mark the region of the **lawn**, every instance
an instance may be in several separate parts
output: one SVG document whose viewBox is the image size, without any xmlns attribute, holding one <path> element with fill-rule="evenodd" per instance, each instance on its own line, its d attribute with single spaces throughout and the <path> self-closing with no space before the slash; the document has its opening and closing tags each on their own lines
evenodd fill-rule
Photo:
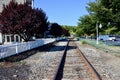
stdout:
<svg viewBox="0 0 120 80">
<path fill-rule="evenodd" d="M 80 39 L 81 43 L 82 41 L 86 41 L 86 43 L 95 47 L 98 49 L 102 50 L 109 53 L 116 55 L 114 56 L 119 56 L 120 58 L 120 46 L 111 46 L 106 44 L 105 42 L 99 41 L 99 44 L 96 44 L 96 40 L 86 39 Z"/>
</svg>

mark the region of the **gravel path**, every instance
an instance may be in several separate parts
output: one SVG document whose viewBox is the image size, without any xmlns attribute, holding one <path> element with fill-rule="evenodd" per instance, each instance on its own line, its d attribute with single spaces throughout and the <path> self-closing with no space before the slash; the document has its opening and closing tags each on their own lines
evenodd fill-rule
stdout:
<svg viewBox="0 0 120 80">
<path fill-rule="evenodd" d="M 83 45 L 78 41 L 79 42 L 75 42 L 79 45 L 79 47 L 86 56 L 87 58 L 97 70 L 100 75 L 102 78 L 102 80 L 120 80 L 120 57 L 117 57 L 108 53 L 105 52 L 97 49 L 89 45 L 85 44 Z"/>
<path fill-rule="evenodd" d="M 47 74 L 48 76 L 48 71 L 50 70 L 48 70 L 51 63 L 54 62 L 55 59 L 58 54 L 63 52 L 64 48 L 64 46 L 68 43 L 65 41 L 60 42 L 56 43 L 53 47 L 49 48 L 47 48 L 47 49 L 43 51 L 42 49 L 42 51 L 38 49 L 39 50 L 34 50 L 30 52 L 27 53 L 27 55 L 30 54 L 32 55 L 28 57 L 26 56 L 27 58 L 22 59 L 24 60 L 11 61 L 12 62 L 7 61 L 5 62 L 1 61 L 0 64 L 0 80 L 41 80 L 45 78 L 46 78 Z M 17 58 L 12 57 L 12 60 L 14 59 L 14 60 Z M 31 54 L 31 53 L 35 53 L 36 54 Z M 21 57 L 20 55 L 19 57 Z"/>
</svg>

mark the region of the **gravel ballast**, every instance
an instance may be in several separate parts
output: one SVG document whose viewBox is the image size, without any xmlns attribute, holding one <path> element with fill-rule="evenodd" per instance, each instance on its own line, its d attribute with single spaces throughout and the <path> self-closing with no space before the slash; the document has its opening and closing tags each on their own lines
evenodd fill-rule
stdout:
<svg viewBox="0 0 120 80">
<path fill-rule="evenodd" d="M 51 63 L 54 62 L 54 61 L 56 57 L 59 53 L 63 53 L 64 47 L 67 43 L 66 41 L 61 41 L 63 42 L 59 42 L 55 44 L 55 45 L 50 48 L 51 47 L 47 47 L 47 49 L 46 50 L 42 50 L 42 51 L 38 49 L 36 50 L 34 50 L 28 53 L 35 52 L 35 54 L 33 54 L 30 56 L 22 60 L 18 61 L 11 61 L 13 62 L 5 61 L 6 62 L 2 61 L 0 63 L 0 80 L 41 80 L 46 78 L 48 74 L 48 70 Z M 14 57 L 10 58 L 13 59 L 14 59 Z M 17 58 L 19 56 L 18 54 Z"/>
<path fill-rule="evenodd" d="M 96 48 L 91 46 L 87 44 L 81 44 L 79 40 L 78 42 L 76 42 L 81 50 L 87 58 L 95 68 L 98 72 L 102 78 L 102 80 L 120 80 L 120 57 L 116 57 L 115 55 L 110 54 L 107 52 L 101 51 L 103 50 L 96 49 Z"/>
<path fill-rule="evenodd" d="M 39 49 L 24 53 L 25 54 L 24 57 L 21 53 L 21 55 L 17 55 L 17 59 L 15 55 L 15 58 L 14 56 L 9 59 L 5 61 L 0 61 L 0 80 L 38 80 L 47 79 L 47 76 L 49 76 L 49 73 L 52 72 L 53 72 L 52 67 L 54 68 L 51 64 L 55 63 L 55 62 L 59 61 L 57 57 L 58 56 L 62 55 L 64 48 L 67 43 L 67 41 L 60 41 L 62 42 L 58 42 L 51 47 L 51 46 L 46 48 L 46 49 L 41 50 Z M 95 48 L 89 45 L 85 44 L 84 45 L 82 44 L 78 41 L 76 41 L 77 44 L 81 50 L 85 55 L 87 58 L 95 68 L 98 72 L 102 78 L 102 80 L 119 80 L 120 76 L 120 58 L 105 52 L 101 50 Z M 21 58 L 18 58 L 19 57 Z"/>
</svg>

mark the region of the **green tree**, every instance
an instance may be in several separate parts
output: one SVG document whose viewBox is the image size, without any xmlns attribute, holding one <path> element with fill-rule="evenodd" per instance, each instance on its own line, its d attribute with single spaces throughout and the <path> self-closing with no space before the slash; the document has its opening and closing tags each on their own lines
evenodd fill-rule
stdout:
<svg viewBox="0 0 120 80">
<path fill-rule="evenodd" d="M 94 16 L 90 15 L 86 15 L 82 17 L 80 17 L 78 24 L 78 28 L 79 28 L 81 29 L 77 29 L 77 33 L 81 34 L 80 33 L 83 35 L 87 35 L 90 36 L 91 34 L 95 34 L 96 24 L 94 20 Z M 79 33 L 79 31 L 80 31 L 80 32 Z"/>
<path fill-rule="evenodd" d="M 87 9 L 89 13 L 94 15 L 95 16 L 97 20 L 96 23 L 99 22 L 97 23 L 102 23 L 103 27 L 102 28 L 103 30 L 101 31 L 105 31 L 105 30 L 109 31 L 110 29 L 110 33 L 116 33 L 120 31 L 120 26 L 119 28 L 120 22 L 120 17 L 119 19 L 120 15 L 120 0 L 97 0 L 96 2 L 92 2 L 88 3 Z M 109 22 L 111 26 L 108 26 L 108 24 Z M 113 29 L 117 28 L 117 30 L 113 30 Z M 114 27 L 116 28 L 113 28 Z"/>
<path fill-rule="evenodd" d="M 109 28 L 105 30 L 105 33 L 108 34 L 116 34 L 117 28 L 115 27 L 111 27 L 113 28 Z"/>
<path fill-rule="evenodd" d="M 62 27 L 68 31 L 70 35 L 72 35 L 76 34 L 76 30 L 77 26 L 72 26 L 66 25 L 62 25 Z"/>
</svg>

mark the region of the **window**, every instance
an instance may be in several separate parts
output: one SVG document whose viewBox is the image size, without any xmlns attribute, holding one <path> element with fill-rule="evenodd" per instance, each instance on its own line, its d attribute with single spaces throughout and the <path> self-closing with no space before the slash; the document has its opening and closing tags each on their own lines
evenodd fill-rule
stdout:
<svg viewBox="0 0 120 80">
<path fill-rule="evenodd" d="M 6 5 L 6 1 L 4 0 L 2 0 L 2 5 Z"/>
<path fill-rule="evenodd" d="M 10 42 L 11 41 L 10 38 L 12 36 L 6 36 L 7 39 L 6 42 Z"/>
<path fill-rule="evenodd" d="M 11 35 L 11 41 L 14 42 L 14 35 Z"/>
<path fill-rule="evenodd" d="M 29 6 L 30 5 L 32 4 L 32 0 L 26 0 L 26 2 Z"/>
<path fill-rule="evenodd" d="M 16 36 L 16 42 L 19 42 L 19 38 L 20 37 Z"/>
</svg>

